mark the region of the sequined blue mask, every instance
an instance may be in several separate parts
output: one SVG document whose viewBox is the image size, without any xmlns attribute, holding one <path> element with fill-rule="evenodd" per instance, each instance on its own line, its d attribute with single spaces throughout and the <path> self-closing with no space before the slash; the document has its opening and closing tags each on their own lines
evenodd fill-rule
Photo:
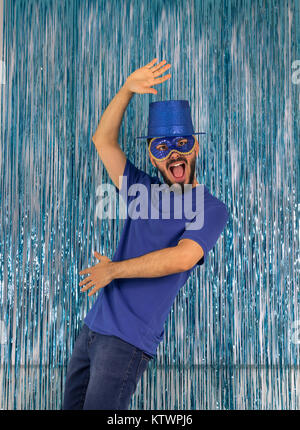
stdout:
<svg viewBox="0 0 300 430">
<path fill-rule="evenodd" d="M 161 161 L 169 157 L 170 153 L 175 151 L 176 152 L 186 155 L 192 152 L 195 146 L 196 141 L 193 135 L 186 136 L 164 137 L 153 137 L 149 143 L 149 150 L 152 156 L 156 159 Z"/>
</svg>

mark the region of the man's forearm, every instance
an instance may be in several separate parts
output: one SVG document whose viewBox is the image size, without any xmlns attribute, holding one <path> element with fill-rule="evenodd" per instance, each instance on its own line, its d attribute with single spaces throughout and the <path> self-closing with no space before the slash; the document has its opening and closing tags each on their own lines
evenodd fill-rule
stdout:
<svg viewBox="0 0 300 430">
<path fill-rule="evenodd" d="M 141 256 L 117 262 L 111 262 L 112 274 L 114 279 L 121 278 L 134 278 L 139 277 L 146 278 L 159 277 L 182 272 L 187 270 L 186 264 L 182 257 L 182 252 L 179 251 L 178 247 L 174 246 L 151 252 Z"/>
<path fill-rule="evenodd" d="M 95 133 L 92 139 L 94 143 L 97 143 L 97 140 L 100 140 L 104 137 L 108 137 L 112 141 L 118 140 L 119 132 L 123 116 L 126 109 L 134 93 L 127 89 L 126 85 L 124 84 L 119 91 L 111 101 L 102 115 L 99 123 Z"/>
</svg>

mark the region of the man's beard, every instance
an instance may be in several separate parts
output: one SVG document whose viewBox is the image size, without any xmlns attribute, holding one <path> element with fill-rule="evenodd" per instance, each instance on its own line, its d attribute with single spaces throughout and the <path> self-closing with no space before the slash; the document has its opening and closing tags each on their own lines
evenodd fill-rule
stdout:
<svg viewBox="0 0 300 430">
<path fill-rule="evenodd" d="M 173 183 L 165 174 L 165 172 L 159 169 L 157 164 L 155 160 L 155 164 L 158 169 L 160 172 L 163 178 L 165 183 L 169 186 L 171 186 L 174 184 L 180 185 L 181 189 L 181 192 L 184 193 L 184 183 L 174 181 Z M 190 169 L 191 167 L 190 174 L 188 179 L 188 183 L 190 184 L 194 183 L 193 182 L 195 171 L 196 156 L 191 160 L 190 165 Z"/>
</svg>

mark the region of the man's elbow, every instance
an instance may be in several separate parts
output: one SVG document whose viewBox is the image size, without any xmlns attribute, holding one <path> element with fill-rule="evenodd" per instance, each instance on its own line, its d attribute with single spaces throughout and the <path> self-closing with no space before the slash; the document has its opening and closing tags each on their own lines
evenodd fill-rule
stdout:
<svg viewBox="0 0 300 430">
<path fill-rule="evenodd" d="M 183 256 L 179 257 L 179 266 L 181 270 L 181 272 L 184 272 L 190 270 L 196 263 L 195 261 L 187 256 Z"/>
<path fill-rule="evenodd" d="M 112 147 L 114 145 L 119 146 L 118 140 L 118 136 L 117 136 L 114 134 L 105 134 L 102 132 L 96 131 L 94 135 L 92 137 L 92 141 L 96 147 L 109 144 L 109 147 Z"/>
<path fill-rule="evenodd" d="M 192 262 L 189 258 L 188 260 L 184 261 L 183 266 L 183 270 L 181 271 L 187 271 L 193 268 L 196 263 L 196 261 L 195 263 L 193 259 Z"/>
<path fill-rule="evenodd" d="M 92 141 L 96 147 L 98 147 L 103 144 L 102 143 L 106 141 L 107 143 L 107 139 L 106 139 L 100 135 L 98 135 L 94 134 L 92 137 Z"/>
<path fill-rule="evenodd" d="M 193 268 L 202 258 L 204 254 L 202 247 L 199 250 L 199 245 L 197 245 L 195 250 L 195 244 L 189 240 L 184 240 L 184 243 L 183 243 L 179 253 L 178 261 L 182 271 L 187 271 Z"/>
</svg>

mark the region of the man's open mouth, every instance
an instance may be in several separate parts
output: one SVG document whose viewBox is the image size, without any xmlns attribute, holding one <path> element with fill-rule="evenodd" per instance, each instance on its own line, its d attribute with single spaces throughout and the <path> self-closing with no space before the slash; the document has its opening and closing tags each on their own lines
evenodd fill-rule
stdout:
<svg viewBox="0 0 300 430">
<path fill-rule="evenodd" d="M 185 163 L 183 162 L 175 162 L 177 163 L 173 163 L 170 167 L 169 165 L 169 170 L 171 173 L 171 174 L 176 182 L 179 182 L 185 179 Z"/>
</svg>

